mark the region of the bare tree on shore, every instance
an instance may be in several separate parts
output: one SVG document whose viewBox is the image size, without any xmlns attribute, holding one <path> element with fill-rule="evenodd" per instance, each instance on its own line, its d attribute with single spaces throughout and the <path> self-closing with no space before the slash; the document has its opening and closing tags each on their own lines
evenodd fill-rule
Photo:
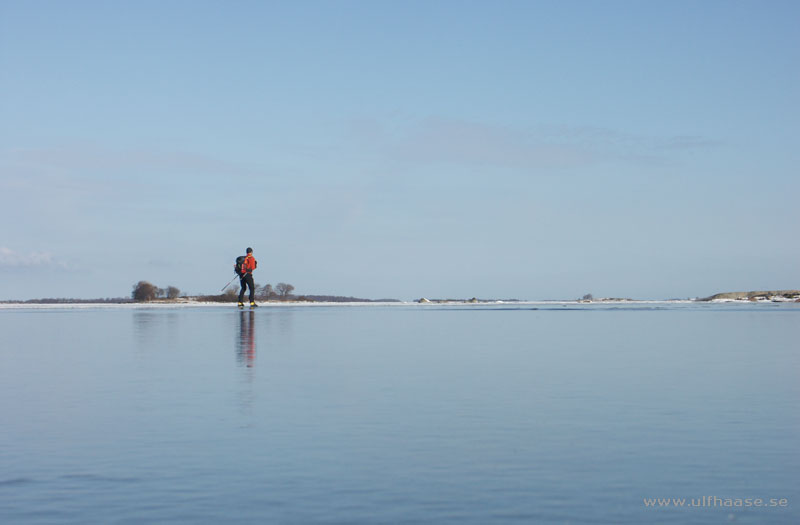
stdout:
<svg viewBox="0 0 800 525">
<path fill-rule="evenodd" d="M 157 294 L 157 287 L 150 283 L 146 281 L 140 281 L 133 286 L 132 297 L 135 301 L 149 301 L 155 298 Z"/>
<path fill-rule="evenodd" d="M 295 288 L 293 285 L 285 283 L 279 283 L 276 285 L 276 289 L 281 298 L 287 298 Z"/>
<path fill-rule="evenodd" d="M 275 298 L 277 295 L 271 284 L 267 283 L 263 287 L 257 288 L 258 295 L 266 299 Z"/>
</svg>

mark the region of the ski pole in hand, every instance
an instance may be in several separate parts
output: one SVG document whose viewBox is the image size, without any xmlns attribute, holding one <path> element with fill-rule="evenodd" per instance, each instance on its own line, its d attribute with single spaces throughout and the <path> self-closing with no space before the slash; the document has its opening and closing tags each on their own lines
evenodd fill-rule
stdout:
<svg viewBox="0 0 800 525">
<path fill-rule="evenodd" d="M 225 290 L 237 277 L 240 278 L 242 277 L 238 275 L 237 275 L 232 279 L 221 289 L 221 292 Z"/>
</svg>

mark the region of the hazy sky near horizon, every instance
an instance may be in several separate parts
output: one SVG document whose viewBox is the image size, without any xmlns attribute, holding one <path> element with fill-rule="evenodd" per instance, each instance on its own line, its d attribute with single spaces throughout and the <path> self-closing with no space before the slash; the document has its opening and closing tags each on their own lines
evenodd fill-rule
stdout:
<svg viewBox="0 0 800 525">
<path fill-rule="evenodd" d="M 133 284 L 142 279 L 194 293 L 216 293 L 232 276 L 233 259 L 251 245 L 259 262 L 257 283 L 293 283 L 298 293 L 339 294 L 374 298 L 463 297 L 540 299 L 573 298 L 585 294 L 647 298 L 693 297 L 723 291 L 799 287 L 800 165 L 800 3 L 791 1 L 549 2 L 518 1 L 54 2 L 5 0 L 0 11 L 0 299 L 128 296 Z"/>
</svg>

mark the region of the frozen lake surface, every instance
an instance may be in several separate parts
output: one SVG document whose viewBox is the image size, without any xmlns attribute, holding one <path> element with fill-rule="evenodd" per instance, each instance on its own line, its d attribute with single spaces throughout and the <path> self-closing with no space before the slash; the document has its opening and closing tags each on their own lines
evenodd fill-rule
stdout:
<svg viewBox="0 0 800 525">
<path fill-rule="evenodd" d="M 314 307 L 285 306 L 241 312 L 229 307 L 160 308 L 0 309 L 0 523 L 638 523 L 800 523 L 800 304 L 645 304 Z M 685 498 L 685 505 L 647 506 L 645 498 Z"/>
</svg>

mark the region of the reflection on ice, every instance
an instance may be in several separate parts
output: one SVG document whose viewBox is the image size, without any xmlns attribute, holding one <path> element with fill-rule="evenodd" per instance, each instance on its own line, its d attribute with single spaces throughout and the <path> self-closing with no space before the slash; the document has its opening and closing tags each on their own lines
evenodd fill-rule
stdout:
<svg viewBox="0 0 800 525">
<path fill-rule="evenodd" d="M 177 311 L 139 310 L 133 311 L 133 322 L 134 332 L 140 345 L 145 347 L 151 346 L 158 340 L 166 341 L 170 346 L 179 344 L 180 338 L 179 316 Z"/>
<path fill-rule="evenodd" d="M 251 310 L 239 312 L 239 334 L 236 349 L 238 364 L 251 368 L 254 366 L 256 354 L 255 331 L 255 312 Z"/>
</svg>

